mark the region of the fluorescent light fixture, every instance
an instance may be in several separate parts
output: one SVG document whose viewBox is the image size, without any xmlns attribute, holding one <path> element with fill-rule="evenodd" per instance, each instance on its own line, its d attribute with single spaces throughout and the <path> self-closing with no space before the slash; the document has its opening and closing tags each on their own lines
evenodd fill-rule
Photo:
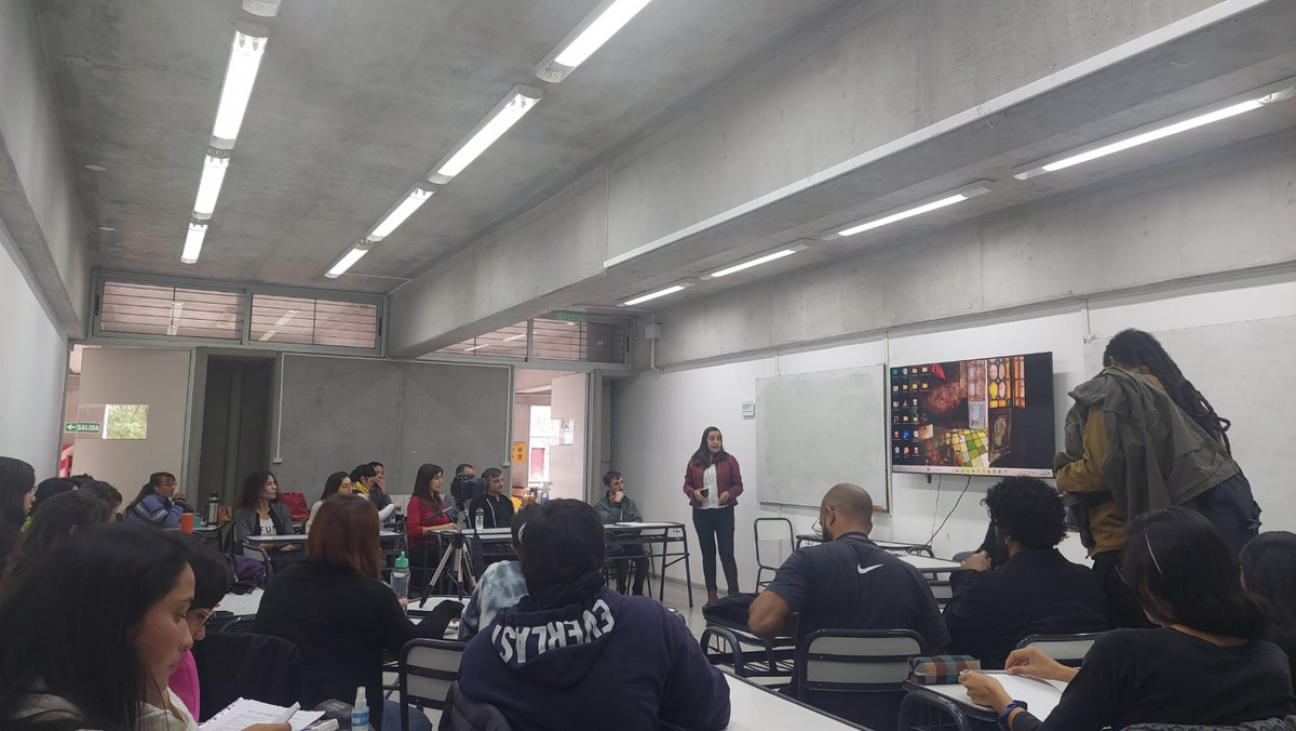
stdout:
<svg viewBox="0 0 1296 731">
<path fill-rule="evenodd" d="M 538 78 L 553 83 L 559 83 L 592 55 L 644 8 L 652 0 L 605 0 L 588 15 L 540 65 L 535 72 Z"/>
<path fill-rule="evenodd" d="M 854 235 L 949 206 L 992 191 L 988 181 L 980 181 L 949 192 L 938 197 L 908 208 L 866 219 L 838 232 L 837 236 L 845 237 Z M 833 236 L 826 238 L 837 238 Z"/>
<path fill-rule="evenodd" d="M 809 248 L 808 244 L 799 242 L 781 247 L 775 250 L 720 269 L 715 270 L 705 275 L 703 279 L 712 279 L 722 277 L 784 258 Z"/>
<path fill-rule="evenodd" d="M 200 218 L 210 218 L 214 211 L 229 164 L 229 159 L 224 157 L 217 157 L 210 154 L 206 156 L 194 208 L 194 214 Z"/>
<path fill-rule="evenodd" d="M 519 85 L 514 88 L 429 174 L 428 181 L 438 184 L 446 184 L 464 170 L 491 145 L 513 126 L 538 103 L 544 92 L 534 87 Z"/>
<path fill-rule="evenodd" d="M 325 274 L 326 278 L 336 278 L 345 272 L 365 255 L 369 250 L 372 244 L 370 241 L 361 241 L 356 243 L 333 264 Z"/>
<path fill-rule="evenodd" d="M 179 319 L 184 302 L 173 302 L 170 314 L 170 322 L 166 334 L 169 336 L 174 336 L 178 333 Z"/>
<path fill-rule="evenodd" d="M 1047 173 L 1061 170 L 1249 112 L 1269 104 L 1289 99 L 1296 93 L 1296 79 L 1288 79 L 1243 95 L 1225 100 L 1216 104 L 1137 128 L 1057 156 L 1029 164 L 1014 171 L 1014 177 L 1023 180 Z"/>
<path fill-rule="evenodd" d="M 197 262 L 200 255 L 204 239 L 208 229 L 208 223 L 191 222 L 188 227 L 188 231 L 185 242 L 181 258 L 182 263 L 192 264 Z"/>
<path fill-rule="evenodd" d="M 385 238 L 401 225 L 433 195 L 433 191 L 415 187 L 408 194 L 406 198 L 393 209 L 373 230 L 366 238 L 371 241 L 377 242 Z"/>
<path fill-rule="evenodd" d="M 264 52 L 267 38 L 250 35 L 242 31 L 236 31 L 227 68 L 215 122 L 212 133 L 213 143 L 231 149 L 239 133 Z"/>
<path fill-rule="evenodd" d="M 665 288 L 638 295 L 622 302 L 618 306 L 633 306 L 679 292 L 695 284 L 696 280 L 682 280 L 670 286 Z"/>
</svg>

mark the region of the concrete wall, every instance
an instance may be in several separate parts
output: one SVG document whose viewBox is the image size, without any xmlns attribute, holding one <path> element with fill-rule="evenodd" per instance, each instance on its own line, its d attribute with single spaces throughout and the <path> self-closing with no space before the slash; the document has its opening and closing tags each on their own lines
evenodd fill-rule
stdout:
<svg viewBox="0 0 1296 731">
<path fill-rule="evenodd" d="M 80 397 L 82 407 L 93 404 L 145 404 L 149 406 L 147 436 L 145 440 L 105 440 L 97 438 L 76 439 L 74 463 L 77 472 L 91 474 L 116 486 L 128 500 L 133 499 L 135 489 L 147 482 L 150 473 L 163 471 L 181 476 L 185 454 L 184 445 L 190 372 L 190 351 L 184 350 L 129 348 L 91 348 L 83 352 Z M 182 492 L 189 486 L 179 485 Z"/>
<path fill-rule="evenodd" d="M 1116 183 L 1106 184 L 1025 210 L 989 217 L 895 245 L 887 250 L 797 272 L 680 305 L 657 314 L 664 323 L 664 337 L 656 344 L 659 367 L 848 337 L 945 320 L 1149 287 L 1175 281 L 1296 262 L 1296 199 L 1291 198 L 1296 172 L 1296 135 L 1287 134 L 1222 154 L 1174 165 Z"/>
<path fill-rule="evenodd" d="M 84 218 L 74 182 L 72 162 L 65 155 L 52 87 L 44 71 L 38 34 L 29 0 L 0 0 L 0 115 L 0 217 L 10 231 L 65 335 L 76 338 L 84 337 L 88 319 L 90 261 L 86 251 Z"/>
<path fill-rule="evenodd" d="M 62 428 L 60 407 L 68 358 L 67 343 L 52 319 L 25 268 L 24 262 L 16 254 L 4 226 L 0 223 L 0 291 L 5 293 L 4 307 L 0 315 L 0 342 L 9 344 L 8 352 L 0 361 L 0 436 L 0 454 L 21 459 L 32 464 L 39 479 L 55 475 L 58 467 L 58 446 Z"/>
<path fill-rule="evenodd" d="M 1107 337 L 1126 327 L 1165 330 L 1292 315 L 1296 313 L 1296 271 L 1218 285 L 1189 287 L 1093 302 L 1087 312 L 1080 304 L 1040 309 L 1004 317 L 987 316 L 957 324 L 912 331 L 888 339 L 873 338 L 852 344 L 793 350 L 721 364 L 639 375 L 613 383 L 613 466 L 625 474 L 627 486 L 648 519 L 692 521 L 681 489 L 684 467 L 704 427 L 712 422 L 724 431 L 726 446 L 743 464 L 746 492 L 738 507 L 736 547 L 743 587 L 751 587 L 756 574 L 752 522 L 757 517 L 789 517 L 798 532 L 808 532 L 817 512 L 806 508 L 757 504 L 755 497 L 760 481 L 756 451 L 755 421 L 740 418 L 740 402 L 754 398 L 755 379 L 774 375 L 838 369 L 887 360 L 896 364 L 1050 350 L 1054 356 L 1055 411 L 1061 416 L 1066 391 L 1085 379 L 1084 352 L 1085 336 Z M 891 515 L 876 518 L 875 537 L 922 543 L 950 516 L 934 537 L 935 552 L 943 557 L 978 546 L 988 521 L 980 502 L 993 480 L 949 477 L 928 484 L 922 475 L 893 475 Z M 1265 513 L 1265 530 L 1296 528 L 1296 516 L 1271 510 Z M 1260 505 L 1274 505 L 1286 485 L 1261 483 L 1253 486 Z M 1083 549 L 1073 535 L 1064 543 L 1064 553 L 1074 560 L 1083 559 Z M 886 490 L 885 479 L 864 486 L 871 491 Z M 694 581 L 701 581 L 700 564 L 693 556 Z M 1191 378 L 1191 363 L 1182 364 Z"/>
<path fill-rule="evenodd" d="M 284 462 L 274 468 L 284 489 L 301 491 L 311 503 L 321 494 L 328 474 L 374 460 L 385 463 L 387 488 L 394 495 L 410 495 L 418 465 L 432 462 L 451 472 L 461 461 L 475 464 L 479 474 L 489 466 L 507 467 L 509 439 L 507 424 L 512 404 L 508 368 L 289 355 L 284 359 L 280 456 Z"/>
</svg>

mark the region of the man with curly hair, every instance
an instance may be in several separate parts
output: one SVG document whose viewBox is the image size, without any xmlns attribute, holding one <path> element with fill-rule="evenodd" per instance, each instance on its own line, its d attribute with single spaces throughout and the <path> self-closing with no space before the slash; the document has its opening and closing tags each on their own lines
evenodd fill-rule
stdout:
<svg viewBox="0 0 1296 731">
<path fill-rule="evenodd" d="M 988 510 L 997 540 L 1003 547 L 1008 560 L 995 570 L 964 570 L 953 575 L 954 595 L 943 614 L 951 639 L 948 652 L 976 656 L 987 669 L 1002 668 L 1006 658 L 1021 639 L 1033 634 L 1071 634 L 1108 630 L 1104 599 L 1098 577 L 1087 567 L 1069 562 L 1056 548 L 1065 536 L 1065 510 L 1060 494 L 1036 478 L 1010 477 L 991 488 L 983 501 Z"/>
</svg>

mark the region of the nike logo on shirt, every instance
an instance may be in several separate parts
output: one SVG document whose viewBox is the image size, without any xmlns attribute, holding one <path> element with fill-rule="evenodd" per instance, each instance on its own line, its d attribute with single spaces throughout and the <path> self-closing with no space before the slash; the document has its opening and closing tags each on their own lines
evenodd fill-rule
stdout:
<svg viewBox="0 0 1296 731">
<path fill-rule="evenodd" d="M 881 564 L 877 564 L 870 566 L 866 567 L 862 566 L 857 567 L 858 573 L 861 575 L 866 574 L 876 569 L 880 568 Z"/>
</svg>

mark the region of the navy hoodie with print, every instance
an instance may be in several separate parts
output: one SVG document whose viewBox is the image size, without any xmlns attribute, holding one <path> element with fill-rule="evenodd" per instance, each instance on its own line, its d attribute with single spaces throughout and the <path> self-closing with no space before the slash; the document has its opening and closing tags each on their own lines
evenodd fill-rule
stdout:
<svg viewBox="0 0 1296 731">
<path fill-rule="evenodd" d="M 648 597 L 625 597 L 603 585 L 577 602 L 553 609 L 532 611 L 536 604 L 526 601 L 504 610 L 468 644 L 461 662 L 459 681 L 462 692 L 471 699 L 498 707 L 517 731 L 606 729 L 614 725 L 620 731 L 657 731 L 659 720 L 678 726 L 707 731 L 726 727 L 730 716 L 729 686 L 721 673 L 708 662 L 684 622 Z"/>
</svg>

